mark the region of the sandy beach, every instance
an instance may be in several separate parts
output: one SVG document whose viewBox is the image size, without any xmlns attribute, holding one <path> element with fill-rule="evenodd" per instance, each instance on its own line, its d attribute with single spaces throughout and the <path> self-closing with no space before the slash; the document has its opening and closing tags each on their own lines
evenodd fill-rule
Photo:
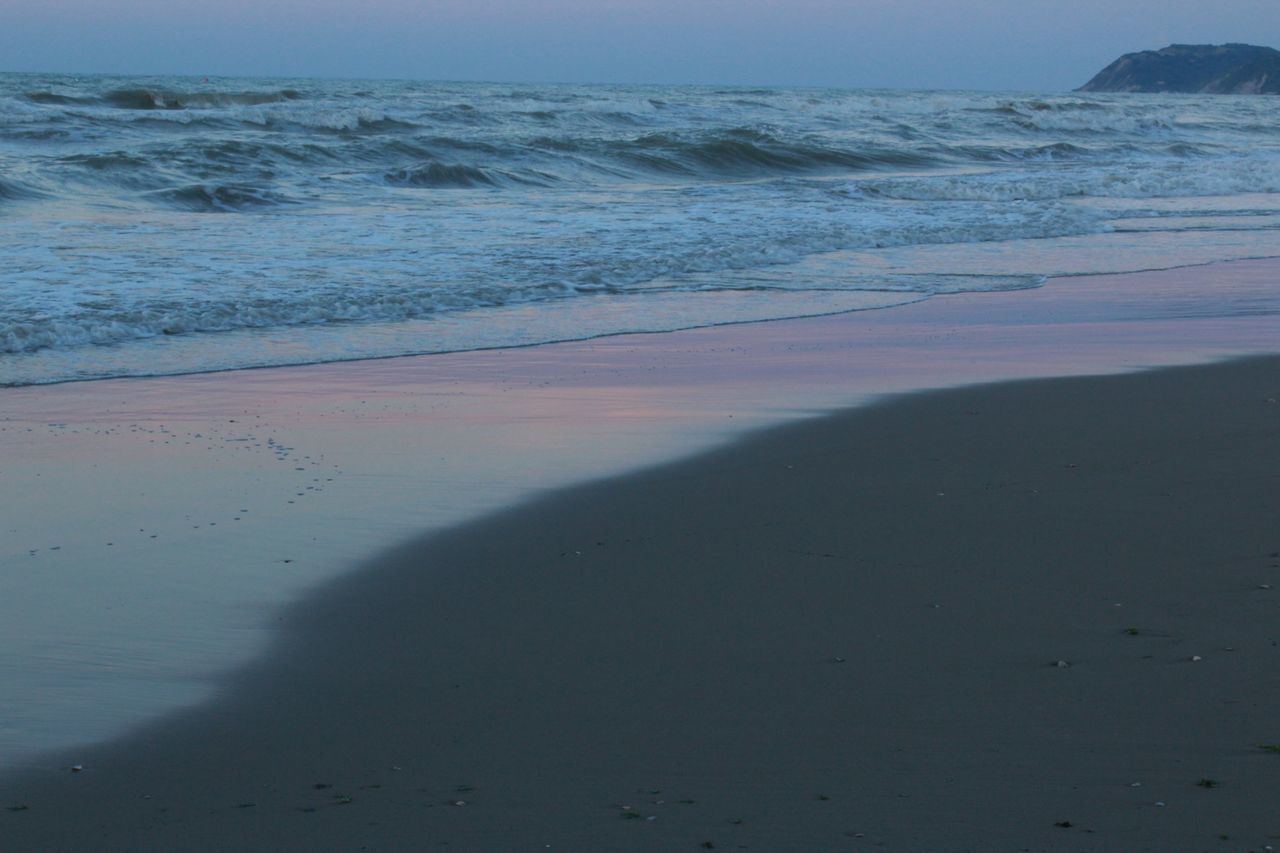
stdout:
<svg viewBox="0 0 1280 853">
<path fill-rule="evenodd" d="M 1280 788 L 1277 588 L 1280 584 L 1280 360 L 1264 358 L 1117 376 L 1035 380 L 892 397 L 876 405 L 772 429 L 696 458 L 559 492 L 394 549 L 284 610 L 270 654 L 224 681 L 214 701 L 101 746 L 44 756 L 33 769 L 0 781 L 0 835 L 11 850 L 524 850 L 1260 850 L 1280 844 L 1275 794 Z"/>
<path fill-rule="evenodd" d="M 558 345 L 283 368 L 0 389 L 0 717 L 0 768 L 13 768 L 44 751 L 104 741 L 175 710 L 209 700 L 225 675 L 265 652 L 275 635 L 276 612 L 322 584 L 353 572 L 388 548 L 560 489 L 692 456 L 760 429 L 907 392 L 1040 377 L 1101 374 L 1275 353 L 1280 334 L 1275 261 L 1259 260 L 1132 274 L 1062 278 L 1030 291 L 957 294 L 882 311 L 607 338 Z"/>
</svg>

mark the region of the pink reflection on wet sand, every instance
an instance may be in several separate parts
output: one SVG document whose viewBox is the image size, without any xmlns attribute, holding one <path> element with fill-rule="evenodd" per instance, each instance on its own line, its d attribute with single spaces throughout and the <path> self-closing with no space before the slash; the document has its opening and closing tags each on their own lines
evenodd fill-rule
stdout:
<svg viewBox="0 0 1280 853">
<path fill-rule="evenodd" d="M 649 465 L 707 448 L 750 428 L 901 392 L 996 380 L 1110 372 L 1280 351 L 1280 262 L 1250 261 L 1163 272 L 1053 280 L 1040 290 L 948 296 L 897 308 L 820 318 L 627 336 L 549 346 L 187 376 L 0 389 L 0 563 L 19 571 L 0 575 L 0 667 L 18 676 L 9 685 L 36 684 L 52 671 L 57 682 L 22 695 L 0 695 L 0 705 L 34 708 L 32 721 L 15 721 L 21 744 L 0 741 L 0 752 L 107 734 L 139 718 L 196 700 L 211 673 L 251 654 L 266 634 L 271 608 L 400 540 L 528 497 L 542 490 Z M 82 663 L 75 650 L 94 649 L 94 659 Z M 112 677 L 94 681 L 108 660 Z"/>
</svg>

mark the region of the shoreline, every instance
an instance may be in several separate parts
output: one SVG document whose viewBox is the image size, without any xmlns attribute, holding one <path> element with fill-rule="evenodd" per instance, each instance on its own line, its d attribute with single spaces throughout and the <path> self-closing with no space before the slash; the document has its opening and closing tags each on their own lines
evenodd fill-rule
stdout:
<svg viewBox="0 0 1280 853">
<path fill-rule="evenodd" d="M 946 300 L 958 296 L 969 298 L 1037 290 L 1052 283 L 1075 279 L 1110 278 L 1184 272 L 1228 265 L 1263 263 L 1280 264 L 1280 255 L 1263 255 L 1198 261 L 1169 266 L 1107 272 L 1078 272 L 1041 276 L 1041 283 L 1034 286 L 1004 290 L 930 294 L 917 300 L 877 306 L 846 309 L 814 314 L 804 314 L 758 319 L 735 320 L 669 329 L 641 329 L 523 343 L 485 345 L 467 349 L 414 352 L 354 357 L 344 359 L 249 365 L 170 373 L 134 374 L 91 377 L 75 377 L 21 384 L 0 384 L 0 389 L 46 388 L 87 383 L 176 379 L 215 375 L 232 375 L 263 371 L 283 371 L 351 366 L 378 362 L 447 357 L 458 357 L 497 352 L 510 352 L 576 345 L 588 345 L 620 339 L 673 335 L 709 330 L 826 320 L 902 308 L 935 299 Z"/>
<path fill-rule="evenodd" d="M 695 458 L 573 487 L 394 549 L 286 610 L 271 654 L 229 678 L 216 702 L 143 727 L 117 742 L 42 758 L 40 768 L 0 779 L 0 832 L 18 846 L 179 849 L 460 846 L 464 849 L 696 849 L 707 842 L 725 849 L 942 849 L 1151 850 L 1274 845 L 1280 761 L 1258 746 L 1280 740 L 1269 711 L 1280 701 L 1280 685 L 1260 675 L 1274 667 L 1280 558 L 1273 522 L 1280 512 L 1280 357 L 1109 376 L 1009 382 L 891 397 L 877 404 L 766 430 Z"/>
<path fill-rule="evenodd" d="M 7 488 L 0 492 L 0 559 L 12 569 L 0 578 L 0 764 L 9 765 L 45 748 L 109 738 L 142 721 L 205 700 L 223 672 L 250 659 L 273 641 L 276 611 L 397 542 L 462 523 L 555 489 L 694 455 L 755 430 L 915 390 L 1048 375 L 1105 373 L 1275 351 L 1280 315 L 1240 313 L 1274 303 L 1277 262 L 1240 262 L 1178 271 L 1056 280 L 1034 291 L 951 295 L 888 311 L 614 338 L 525 349 L 192 376 L 5 389 L 0 442 Z"/>
</svg>

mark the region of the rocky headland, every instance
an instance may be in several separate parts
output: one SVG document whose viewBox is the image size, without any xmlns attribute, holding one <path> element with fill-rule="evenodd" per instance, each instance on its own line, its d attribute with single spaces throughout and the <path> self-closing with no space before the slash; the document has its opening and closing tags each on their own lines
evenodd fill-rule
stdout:
<svg viewBox="0 0 1280 853">
<path fill-rule="evenodd" d="M 1267 47 L 1242 44 L 1204 45 L 1174 44 L 1159 50 L 1125 54 L 1102 70 L 1078 90 L 1085 92 L 1153 92 L 1232 94 L 1280 94 L 1280 51 Z"/>
</svg>

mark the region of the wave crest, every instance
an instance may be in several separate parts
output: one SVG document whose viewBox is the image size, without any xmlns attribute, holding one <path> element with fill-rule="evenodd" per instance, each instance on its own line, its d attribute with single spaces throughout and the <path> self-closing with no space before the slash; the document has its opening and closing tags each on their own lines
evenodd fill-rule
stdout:
<svg viewBox="0 0 1280 853">
<path fill-rule="evenodd" d="M 832 147 L 809 141 L 787 141 L 767 132 L 751 129 L 735 128 L 693 140 L 684 139 L 666 134 L 655 134 L 637 139 L 631 152 L 650 163 L 671 165 L 680 170 L 689 170 L 696 173 L 709 172 L 724 176 L 749 176 L 772 173 L 798 173 L 837 170 L 859 171 L 935 164 L 939 160 L 928 155 L 904 149 L 891 150 L 870 148 L 855 150 Z"/>
<path fill-rule="evenodd" d="M 432 160 L 416 166 L 397 169 L 384 174 L 384 180 L 390 185 L 408 187 L 449 189 L 490 188 L 506 185 L 539 186 L 549 186 L 557 182 L 557 178 L 551 174 L 529 169 L 518 171 L 487 168 L 458 163 L 448 163 Z"/>
<path fill-rule="evenodd" d="M 498 182 L 484 170 L 479 168 L 462 164 L 447 164 L 436 161 L 432 161 L 422 165 L 398 170 L 386 173 L 385 178 L 388 183 L 401 186 L 441 188 L 469 188 L 485 186 L 495 186 Z"/>
<path fill-rule="evenodd" d="M 297 90 L 287 88 L 273 91 L 257 92 L 184 91 L 137 87 L 114 89 L 100 96 L 69 95 L 53 91 L 33 91 L 25 93 L 26 100 L 32 103 L 54 106 L 100 106 L 132 110 L 168 110 L 224 108 L 279 103 L 301 99 L 303 95 Z"/>
<path fill-rule="evenodd" d="M 49 91 L 26 92 L 24 96 L 30 102 L 43 105 L 89 105 L 97 102 L 98 98 L 71 96 Z"/>
<path fill-rule="evenodd" d="M 193 109 L 259 105 L 301 99 L 301 93 L 292 89 L 285 89 L 272 92 L 186 92 L 140 88 L 109 91 L 102 99 L 105 104 L 119 108 L 148 110 L 157 109 Z"/>
<path fill-rule="evenodd" d="M 946 158 L 920 150 L 866 146 L 855 148 L 834 147 L 810 139 L 786 140 L 766 131 L 749 128 L 731 128 L 691 135 L 665 132 L 653 133 L 630 139 L 604 141 L 551 137 L 543 137 L 531 141 L 535 147 L 560 153 L 584 155 L 609 171 L 609 161 L 625 170 L 672 175 L 746 179 L 774 175 L 832 172 L 857 172 L 932 166 L 946 162 Z"/>
<path fill-rule="evenodd" d="M 276 206 L 291 203 L 290 199 L 262 188 L 245 185 L 216 185 L 195 184 L 146 193 L 147 198 L 167 207 L 197 212 L 236 212 Z"/>
<path fill-rule="evenodd" d="M 0 201 L 13 201 L 38 198 L 43 195 L 40 191 L 17 182 L 0 179 Z"/>
</svg>

